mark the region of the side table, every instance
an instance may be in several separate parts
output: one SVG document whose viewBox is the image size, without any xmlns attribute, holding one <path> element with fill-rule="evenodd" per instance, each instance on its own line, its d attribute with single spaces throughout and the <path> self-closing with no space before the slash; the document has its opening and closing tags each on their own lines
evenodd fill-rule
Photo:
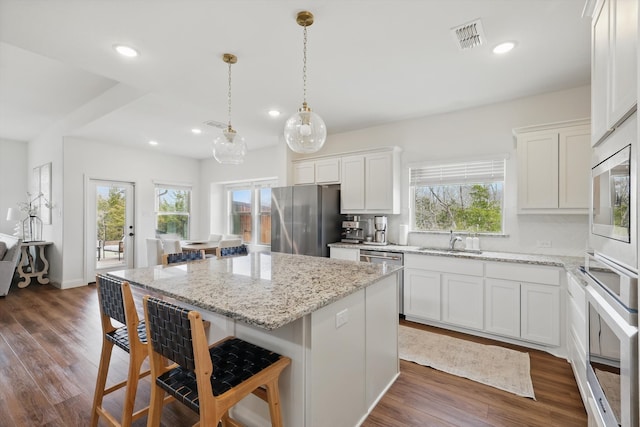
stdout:
<svg viewBox="0 0 640 427">
<path fill-rule="evenodd" d="M 21 257 L 18 266 L 18 272 L 21 279 L 18 283 L 18 288 L 25 288 L 31 283 L 31 279 L 35 277 L 40 284 L 48 284 L 50 279 L 44 276 L 48 274 L 49 263 L 46 257 L 46 248 L 54 243 L 43 241 L 31 241 L 21 243 Z M 33 247 L 33 254 L 31 249 Z"/>
</svg>

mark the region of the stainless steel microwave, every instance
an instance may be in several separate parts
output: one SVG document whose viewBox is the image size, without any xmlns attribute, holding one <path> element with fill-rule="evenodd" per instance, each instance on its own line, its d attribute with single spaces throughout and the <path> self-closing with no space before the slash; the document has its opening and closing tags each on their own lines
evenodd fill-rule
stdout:
<svg viewBox="0 0 640 427">
<path fill-rule="evenodd" d="M 597 254 L 634 271 L 638 271 L 638 237 L 637 218 L 638 214 L 637 161 L 638 155 L 636 113 L 634 113 L 606 139 L 593 148 L 592 171 L 589 245 Z"/>
</svg>

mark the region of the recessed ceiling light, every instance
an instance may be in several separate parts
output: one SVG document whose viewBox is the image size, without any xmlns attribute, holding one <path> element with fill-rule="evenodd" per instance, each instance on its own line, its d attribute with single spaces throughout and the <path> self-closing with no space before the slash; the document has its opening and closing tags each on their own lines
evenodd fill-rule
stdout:
<svg viewBox="0 0 640 427">
<path fill-rule="evenodd" d="M 114 45 L 113 47 L 120 55 L 131 58 L 139 56 L 139 54 L 137 50 L 129 46 L 123 45 Z"/>
<path fill-rule="evenodd" d="M 280 111 L 276 110 L 271 110 L 267 113 L 272 117 L 277 117 L 281 114 Z"/>
<path fill-rule="evenodd" d="M 191 129 L 191 131 L 193 134 L 201 134 L 202 132 L 202 130 L 198 128 L 195 128 Z"/>
<path fill-rule="evenodd" d="M 506 53 L 510 51 L 515 47 L 515 43 L 513 42 L 504 42 L 494 47 L 493 52 L 493 53 L 498 54 L 502 54 Z"/>
<path fill-rule="evenodd" d="M 149 143 L 149 144 L 153 146 L 157 146 L 158 144 L 158 142 L 154 140 L 150 140 Z"/>
</svg>

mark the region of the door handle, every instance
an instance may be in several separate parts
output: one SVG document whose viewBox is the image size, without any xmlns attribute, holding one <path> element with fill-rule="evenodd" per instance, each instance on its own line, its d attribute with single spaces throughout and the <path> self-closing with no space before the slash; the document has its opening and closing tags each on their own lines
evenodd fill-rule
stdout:
<svg viewBox="0 0 640 427">
<path fill-rule="evenodd" d="M 131 233 L 127 234 L 130 236 L 134 236 L 134 233 L 129 232 Z"/>
</svg>

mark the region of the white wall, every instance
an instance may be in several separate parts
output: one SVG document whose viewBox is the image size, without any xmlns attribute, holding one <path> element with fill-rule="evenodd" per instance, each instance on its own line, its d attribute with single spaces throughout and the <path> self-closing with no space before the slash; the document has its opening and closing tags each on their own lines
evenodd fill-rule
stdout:
<svg viewBox="0 0 640 427">
<path fill-rule="evenodd" d="M 397 241 L 398 225 L 409 221 L 408 178 L 407 165 L 412 163 L 438 160 L 461 159 L 471 159 L 478 156 L 507 153 L 510 157 L 507 163 L 507 173 L 505 189 L 505 231 L 508 237 L 500 238 L 481 238 L 481 244 L 484 249 L 519 252 L 581 256 L 586 247 L 588 219 L 586 215 L 520 215 L 516 214 L 517 196 L 517 159 L 512 128 L 590 117 L 590 85 L 486 106 L 409 120 L 351 132 L 330 135 L 324 148 L 314 155 L 326 155 L 395 145 L 402 148 L 403 179 L 402 188 L 402 213 L 389 218 L 389 241 Z M 447 240 L 447 236 L 422 233 L 411 233 L 409 243 L 420 245 L 438 245 Z M 552 240 L 552 247 L 548 249 L 536 248 L 536 240 Z"/>
<path fill-rule="evenodd" d="M 4 140 L 0 139 L 0 233 L 13 234 L 16 222 L 12 221 L 6 221 L 8 208 L 18 208 L 17 203 L 27 201 L 28 181 L 28 143 L 22 141 Z"/>
<path fill-rule="evenodd" d="M 222 234 L 227 233 L 226 200 L 224 190 L 224 185 L 232 182 L 247 181 L 270 178 L 278 179 L 279 185 L 287 185 L 287 176 L 289 155 L 290 151 L 286 149 L 286 143 L 282 141 L 277 146 L 248 152 L 242 165 L 221 165 L 213 158 L 201 161 L 201 173 L 200 178 L 205 196 L 202 201 L 201 210 L 202 224 L 201 222 L 202 238 L 207 238 L 209 234 L 214 233 Z"/>
<path fill-rule="evenodd" d="M 200 212 L 201 186 L 199 181 L 200 169 L 200 161 L 188 158 L 157 153 L 147 150 L 138 150 L 120 146 L 66 137 L 64 143 L 64 227 L 63 242 L 64 258 L 62 268 L 63 276 L 60 282 L 63 288 L 86 284 L 84 260 L 85 249 L 84 228 L 85 196 L 85 185 L 88 179 L 98 179 L 134 182 L 136 191 L 135 220 L 136 246 L 134 258 L 136 267 L 146 265 L 145 238 L 155 238 L 154 191 L 156 182 L 192 185 L 192 208 L 194 212 Z M 192 235 L 200 235 L 199 222 L 190 225 Z"/>
</svg>

